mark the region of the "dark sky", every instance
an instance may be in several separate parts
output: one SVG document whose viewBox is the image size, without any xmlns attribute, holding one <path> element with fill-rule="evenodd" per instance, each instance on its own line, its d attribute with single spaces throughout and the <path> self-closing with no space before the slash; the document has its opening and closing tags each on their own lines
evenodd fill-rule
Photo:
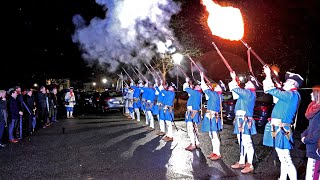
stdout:
<svg viewBox="0 0 320 180">
<path fill-rule="evenodd" d="M 11 84 L 16 81 L 20 82 L 25 79 L 40 78 L 46 76 L 79 78 L 86 77 L 88 72 L 79 52 L 77 45 L 72 42 L 71 36 L 74 30 L 72 22 L 72 17 L 79 12 L 85 18 L 91 19 L 95 16 L 103 15 L 102 10 L 94 1 L 60 0 L 51 1 L 47 0 L 40 1 L 34 0 L 20 0 L 10 4 L 11 11 L 8 15 L 7 19 L 9 24 L 6 40 L 8 41 L 4 52 L 7 57 L 3 64 L 1 74 L 6 76 L 1 78 L 3 84 Z"/>
<path fill-rule="evenodd" d="M 72 22 L 72 17 L 76 14 L 80 14 L 88 21 L 96 16 L 103 17 L 104 15 L 103 8 L 98 5 L 92 0 L 21 0 L 10 2 L 9 9 L 6 19 L 8 26 L 1 25 L 5 28 L 4 40 L 7 40 L 3 44 L 3 61 L 0 81 L 0 86 L 4 88 L 17 82 L 22 83 L 27 81 L 33 78 L 37 79 L 48 76 L 55 77 L 68 77 L 76 79 L 82 79 L 91 75 L 92 71 L 86 67 L 86 63 L 83 60 L 76 44 L 72 42 L 71 36 L 74 32 L 74 26 Z M 316 0 L 306 1 L 301 1 L 279 0 L 274 1 L 250 0 L 240 0 L 238 1 L 218 1 L 219 3 L 232 4 L 241 9 L 246 23 L 247 33 L 245 38 L 261 56 L 269 62 L 276 56 L 278 58 L 283 55 L 285 59 L 292 59 L 292 67 L 301 72 L 306 73 L 307 69 L 311 71 L 312 76 L 315 76 L 319 69 L 319 31 L 319 4 Z M 184 7 L 181 13 L 184 17 L 190 16 L 190 19 L 194 19 L 193 14 L 187 12 L 197 11 L 197 8 L 201 6 L 197 0 L 190 0 Z M 209 34 L 203 37 L 203 33 L 194 33 L 200 35 L 203 39 L 197 36 L 198 40 L 209 46 L 212 39 Z M 221 45 L 222 49 L 230 49 L 234 48 L 234 44 L 230 43 L 224 43 L 227 45 Z M 220 45 L 226 41 L 215 38 Z M 312 77 L 313 84 L 319 82 L 315 77 Z M 297 59 L 301 59 L 300 63 Z M 299 70 L 299 62 L 301 65 Z M 307 67 L 309 61 L 309 68 Z"/>
</svg>

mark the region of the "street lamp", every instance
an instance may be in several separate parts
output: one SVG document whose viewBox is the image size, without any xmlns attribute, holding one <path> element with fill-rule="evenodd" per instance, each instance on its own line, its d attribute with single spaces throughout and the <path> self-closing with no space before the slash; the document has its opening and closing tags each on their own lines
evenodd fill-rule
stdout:
<svg viewBox="0 0 320 180">
<path fill-rule="evenodd" d="M 107 81 L 107 79 L 105 78 L 103 78 L 102 81 L 105 85 Z"/>
<path fill-rule="evenodd" d="M 96 82 L 94 82 L 92 83 L 93 87 L 93 90 L 95 90 L 96 84 Z"/>
<path fill-rule="evenodd" d="M 36 83 L 34 83 L 34 87 L 37 87 L 39 85 Z"/>
<path fill-rule="evenodd" d="M 183 58 L 183 55 L 179 53 L 176 53 L 172 55 L 172 58 L 174 62 L 175 65 L 176 63 L 176 74 L 177 82 L 176 84 L 177 88 L 177 92 L 178 90 L 178 84 L 179 80 L 178 73 L 178 67 L 180 64 Z"/>
<path fill-rule="evenodd" d="M 106 90 L 106 86 L 107 80 L 108 79 L 104 78 L 103 77 L 102 82 L 104 85 L 104 90 Z"/>
</svg>

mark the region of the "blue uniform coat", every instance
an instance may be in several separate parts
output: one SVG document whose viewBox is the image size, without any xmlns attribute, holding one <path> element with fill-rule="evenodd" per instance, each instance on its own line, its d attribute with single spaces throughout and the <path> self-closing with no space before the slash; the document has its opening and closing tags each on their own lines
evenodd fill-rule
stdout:
<svg viewBox="0 0 320 180">
<path fill-rule="evenodd" d="M 164 98 L 163 103 L 164 105 L 172 108 L 170 112 L 170 109 L 166 109 L 164 112 L 164 120 L 171 121 L 175 120 L 174 119 L 174 111 L 173 106 L 175 95 L 175 93 L 171 91 L 167 90 L 162 92 L 164 94 Z"/>
<path fill-rule="evenodd" d="M 239 123 L 242 124 L 243 129 L 244 127 L 243 134 L 247 134 L 252 135 L 257 134 L 256 128 L 254 120 L 250 119 L 253 115 L 254 108 L 256 97 L 256 92 L 248 89 L 243 89 L 238 87 L 231 90 L 240 96 L 239 97 L 237 100 L 235 107 L 235 114 L 237 110 L 242 110 L 246 112 L 245 115 L 245 116 L 250 118 L 246 120 L 246 121 L 242 118 L 238 118 L 236 117 L 234 124 L 234 134 L 240 134 L 238 127 L 239 127 Z M 249 128 L 248 122 L 252 123 L 251 124 L 251 127 Z"/>
<path fill-rule="evenodd" d="M 281 123 L 291 124 L 289 125 L 294 124 L 293 123 L 298 106 L 300 96 L 299 92 L 295 90 L 293 91 L 284 91 L 277 89 L 271 89 L 266 91 L 266 92 L 279 99 L 277 103 L 275 105 L 272 111 L 271 118 L 281 119 Z M 282 149 L 292 149 L 293 147 L 293 135 L 292 132 L 289 138 L 285 137 L 285 133 L 283 130 L 279 130 L 275 138 L 275 147 Z M 264 135 L 263 140 L 263 145 L 273 147 L 273 139 L 271 135 L 271 122 L 268 122 L 265 127 Z M 286 126 L 285 125 L 285 130 L 288 131 L 290 130 L 290 127 Z M 277 132 L 279 128 L 279 126 L 275 126 L 275 131 Z"/>
<path fill-rule="evenodd" d="M 140 108 L 141 106 L 141 99 L 140 101 L 141 89 L 139 87 L 135 86 L 131 86 L 134 91 L 133 96 L 134 99 L 138 99 L 138 101 L 136 101 L 134 100 L 133 104 L 133 108 Z"/>
<path fill-rule="evenodd" d="M 203 93 L 196 90 L 194 90 L 188 87 L 189 88 L 185 88 L 185 91 L 189 94 L 189 98 L 187 102 L 188 107 L 189 106 L 192 106 L 192 110 L 196 110 L 200 110 L 202 94 Z M 186 113 L 186 117 L 185 121 L 188 122 L 192 122 L 199 123 L 200 121 L 200 116 L 199 111 L 198 111 L 193 118 L 191 115 L 193 114 L 189 112 Z"/>
<path fill-rule="evenodd" d="M 222 129 L 222 126 L 220 117 L 219 116 L 217 120 L 214 114 L 212 117 L 212 119 L 211 120 L 208 112 L 206 112 L 203 119 L 201 128 L 202 132 L 217 131 Z M 222 95 L 217 93 L 218 92 L 214 91 L 207 89 L 208 90 L 204 90 L 204 92 L 208 97 L 207 106 L 207 110 L 215 111 L 215 112 L 219 113 L 220 111 L 220 100 L 222 99 Z"/>
</svg>

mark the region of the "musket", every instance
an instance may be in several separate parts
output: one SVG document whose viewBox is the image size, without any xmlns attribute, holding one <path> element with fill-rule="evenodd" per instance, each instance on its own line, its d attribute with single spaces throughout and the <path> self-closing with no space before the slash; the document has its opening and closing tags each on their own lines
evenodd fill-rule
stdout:
<svg viewBox="0 0 320 180">
<path fill-rule="evenodd" d="M 200 73 L 201 72 L 202 72 L 200 68 L 188 54 L 186 55 L 192 63 L 196 66 Z M 206 85 L 207 85 L 210 90 L 212 90 L 212 87 L 207 84 L 208 83 L 210 83 L 209 79 L 204 75 L 203 76 L 207 82 Z"/>
<path fill-rule="evenodd" d="M 154 79 L 156 79 L 156 77 L 146 64 L 144 64 L 147 69 L 151 74 Z"/>
<path fill-rule="evenodd" d="M 259 159 L 256 152 L 254 152 L 255 157 L 257 161 L 257 163 L 259 163 Z M 252 138 L 252 143 L 253 149 L 255 149 L 255 145 L 253 140 Z M 249 130 L 249 135 L 251 136 L 252 135 L 251 130 L 251 128 L 247 129 Z M 254 123 L 254 122 L 253 121 L 253 123 Z"/>
<path fill-rule="evenodd" d="M 176 125 L 174 119 L 171 113 L 170 114 L 170 115 L 172 119 L 173 124 L 176 130 L 177 131 L 181 130 L 185 132 L 187 132 L 187 131 L 180 128 L 180 130 Z"/>
<path fill-rule="evenodd" d="M 147 64 L 151 67 L 151 68 L 157 75 L 160 80 L 162 80 L 161 76 L 160 76 L 154 68 L 153 65 L 152 67 L 150 63 Z"/>
<path fill-rule="evenodd" d="M 248 49 L 250 50 L 252 54 L 256 57 L 263 66 L 267 64 L 261 59 L 263 58 L 259 57 L 258 53 L 257 55 L 256 53 L 246 42 L 241 39 L 240 40 L 247 48 Z"/>
<path fill-rule="evenodd" d="M 137 76 L 139 80 L 141 79 L 132 66 L 131 68 L 136 76 Z"/>
<path fill-rule="evenodd" d="M 180 65 L 176 64 L 176 65 L 184 75 L 185 77 L 189 77 L 187 75 L 183 70 Z"/>
<path fill-rule="evenodd" d="M 122 69 L 125 73 L 130 79 L 131 80 L 133 80 L 126 70 L 122 67 L 121 66 Z"/>
<path fill-rule="evenodd" d="M 218 124 L 219 118 L 218 119 L 219 114 L 216 114 L 216 125 L 218 137 L 221 144 L 222 144 L 220 133 L 219 131 L 220 131 Z"/>
<path fill-rule="evenodd" d="M 240 136 L 239 134 L 240 138 L 240 144 L 239 142 L 240 150 L 240 155 L 244 155 L 244 151 L 242 141 L 242 136 L 243 132 L 242 134 L 243 128 L 243 124 L 240 124 L 240 122 L 239 118 L 237 118 L 238 126 L 238 128 L 240 132 L 239 131 Z M 243 121 L 242 123 L 244 123 Z"/>
<path fill-rule="evenodd" d="M 122 79 L 123 83 L 127 86 L 129 85 L 123 80 L 121 75 L 117 74 L 119 77 L 120 78 Z M 131 79 L 131 78 L 130 77 L 130 79 Z"/>
<path fill-rule="evenodd" d="M 275 152 L 276 154 L 275 147 L 276 149 L 275 141 L 276 136 L 275 138 L 276 135 L 275 133 L 276 133 L 275 129 L 275 125 L 271 125 L 271 129 L 273 142 L 273 149 L 272 153 L 273 157 L 273 163 L 276 168 L 276 155 Z"/>
<path fill-rule="evenodd" d="M 267 65 L 257 53 L 244 41 L 241 39 L 240 40 L 244 45 L 245 46 L 246 46 L 249 51 L 254 55 L 263 66 Z M 277 84 L 282 84 L 279 78 L 274 72 L 275 71 L 271 71 L 271 76 L 274 82 L 279 83 Z"/>
<path fill-rule="evenodd" d="M 293 148 L 294 149 L 295 149 L 299 159 L 303 162 L 306 167 L 307 164 L 303 158 L 304 157 L 300 154 L 298 149 L 296 148 L 295 147 L 294 142 L 290 139 L 291 138 L 286 136 L 289 136 L 290 134 L 290 130 L 286 130 L 284 127 L 280 127 L 280 128 L 284 134 L 288 140 L 290 144 Z"/>
<path fill-rule="evenodd" d="M 233 70 L 229 64 L 220 51 L 214 42 L 212 42 L 212 44 L 215 48 L 217 51 L 219 55 L 223 61 L 225 65 L 231 73 L 232 71 L 233 73 Z"/>
<path fill-rule="evenodd" d="M 146 82 L 149 80 L 141 73 L 137 67 L 135 67 L 135 68 L 139 74 L 143 77 Z"/>
</svg>

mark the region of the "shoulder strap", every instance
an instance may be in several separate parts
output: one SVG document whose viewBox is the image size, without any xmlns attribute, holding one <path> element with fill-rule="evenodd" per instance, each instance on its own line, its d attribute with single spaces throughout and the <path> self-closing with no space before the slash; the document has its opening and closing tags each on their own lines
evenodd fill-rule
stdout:
<svg viewBox="0 0 320 180">
<path fill-rule="evenodd" d="M 299 107 L 301 102 L 301 97 L 299 93 L 297 93 L 298 99 L 299 100 L 298 103 L 295 117 L 293 124 L 293 130 L 295 130 L 297 121 Z"/>
<path fill-rule="evenodd" d="M 221 124 L 223 128 L 223 122 L 224 124 L 223 117 L 223 106 L 222 108 L 223 104 L 222 103 L 223 99 L 223 95 L 221 95 L 223 94 L 219 95 L 220 105 L 220 114 Z"/>
</svg>

